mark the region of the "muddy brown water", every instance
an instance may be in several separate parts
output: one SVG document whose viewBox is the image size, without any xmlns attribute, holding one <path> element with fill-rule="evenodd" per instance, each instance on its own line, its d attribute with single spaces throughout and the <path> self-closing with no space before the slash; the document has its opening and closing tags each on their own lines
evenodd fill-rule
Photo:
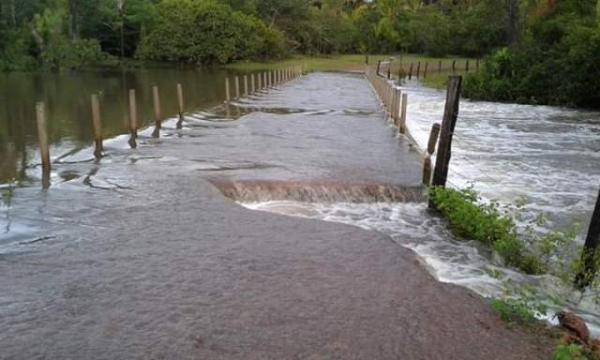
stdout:
<svg viewBox="0 0 600 360">
<path fill-rule="evenodd" d="M 17 188 L 3 214 L 5 230 L 0 258 L 0 357 L 11 359 L 52 358 L 311 359 L 547 359 L 552 344 L 520 330 L 510 330 L 492 313 L 484 299 L 463 288 L 437 282 L 414 253 L 381 233 L 351 226 L 247 210 L 228 198 L 213 184 L 282 184 L 284 188 L 310 187 L 313 200 L 326 193 L 328 184 L 342 183 L 416 190 L 420 188 L 419 154 L 388 125 L 366 81 L 361 76 L 341 74 L 313 74 L 238 102 L 228 112 L 247 114 L 235 120 L 226 116 L 227 109 L 189 114 L 182 130 L 175 129 L 175 119 L 167 120 L 160 139 L 151 138 L 151 129 L 142 130 L 138 149 L 128 149 L 126 137 L 117 137 L 106 143 L 106 158 L 94 163 L 91 146 L 66 155 L 54 167 L 49 191 L 40 190 L 38 168 L 25 171 L 33 185 Z"/>
</svg>

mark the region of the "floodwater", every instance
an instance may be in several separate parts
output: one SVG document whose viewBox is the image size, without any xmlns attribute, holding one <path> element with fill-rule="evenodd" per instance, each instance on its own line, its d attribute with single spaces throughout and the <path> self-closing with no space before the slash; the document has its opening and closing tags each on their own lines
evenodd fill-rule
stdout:
<svg viewBox="0 0 600 360">
<path fill-rule="evenodd" d="M 462 100 L 453 140 L 453 149 L 448 182 L 450 187 L 459 188 L 473 187 L 485 201 L 497 200 L 503 206 L 513 210 L 519 201 L 526 204 L 520 211 L 520 226 L 526 226 L 540 213 L 548 219 L 542 227 L 534 226 L 538 230 L 568 230 L 573 227 L 579 230 L 577 241 L 580 246 L 586 234 L 600 184 L 600 112 L 552 107 L 480 102 Z M 375 229 L 389 235 L 399 243 L 412 249 L 425 259 L 432 273 L 441 281 L 463 285 L 484 296 L 506 296 L 522 285 L 561 300 L 560 304 L 548 304 L 553 310 L 563 306 L 575 309 L 591 323 L 596 334 L 600 334 L 600 309 L 589 294 L 582 295 L 549 276 L 528 276 L 503 266 L 502 262 L 477 243 L 455 239 L 441 220 L 430 215 L 424 203 L 394 203 L 356 204 L 346 203 L 326 204 L 283 201 L 246 204 L 250 208 L 350 224 L 369 229 Z M 432 123 L 441 122 L 445 99 L 445 92 L 423 87 L 416 81 L 405 81 L 401 90 L 409 95 L 407 125 L 411 135 L 421 149 L 426 148 Z"/>
<path fill-rule="evenodd" d="M 185 108 L 190 111 L 211 107 L 222 102 L 225 96 L 224 79 L 227 74 L 226 70 L 196 68 L 184 69 L 158 68 L 129 70 L 101 69 L 67 73 L 10 73 L 0 74 L 0 183 L 17 182 L 27 182 L 26 169 L 38 160 L 36 120 L 35 115 L 35 102 L 44 101 L 46 105 L 48 130 L 53 158 L 82 149 L 93 141 L 90 95 L 99 94 L 101 106 L 102 127 L 105 139 L 128 132 L 128 89 L 135 89 L 138 106 L 138 121 L 141 127 L 154 122 L 152 102 L 152 87 L 156 85 L 159 89 L 163 114 L 175 114 L 177 110 L 176 84 L 181 83 L 183 87 Z"/>
<path fill-rule="evenodd" d="M 372 92 L 359 75 L 312 74 L 282 87 L 260 92 L 223 107 L 223 72 L 159 70 L 132 74 L 143 97 L 145 125 L 151 123 L 150 87 L 157 83 L 162 88 L 164 114 L 175 114 L 175 92 L 165 94 L 177 81 L 183 84 L 189 111 L 182 130 L 175 129 L 175 118 L 166 119 L 161 139 L 151 139 L 152 128 L 141 129 L 139 149 L 130 151 L 124 134 L 125 90 L 120 76 L 88 75 L 103 94 L 103 120 L 109 130 L 105 147 L 106 157 L 99 162 L 93 160 L 87 98 L 89 89 L 82 79 L 78 89 L 65 89 L 74 82 L 56 78 L 53 85 L 37 86 L 32 78 L 15 111 L 23 115 L 18 120 L 2 115 L 2 151 L 8 151 L 2 166 L 3 189 L 0 213 L 0 266 L 19 268 L 3 279 L 10 291 L 0 296 L 0 310 L 9 315 L 3 325 L 10 329 L 0 343 L 12 336 L 31 336 L 36 339 L 53 334 L 52 323 L 67 325 L 71 335 L 108 332 L 118 334 L 119 318 L 139 320 L 125 329 L 144 329 L 158 309 L 152 301 L 169 292 L 169 319 L 153 318 L 155 326 L 170 326 L 174 332 L 185 330 L 192 318 L 180 315 L 192 306 L 196 288 L 205 291 L 194 306 L 213 306 L 215 300 L 231 292 L 229 274 L 243 272 L 241 268 L 218 268 L 232 259 L 249 266 L 240 250 L 245 244 L 219 242 L 219 238 L 245 238 L 237 223 L 228 226 L 241 233 L 227 236 L 216 225 L 229 222 L 229 212 L 249 228 L 262 230 L 259 216 L 247 221 L 244 214 L 222 204 L 222 195 L 208 189 L 204 179 L 247 208 L 353 225 L 386 234 L 397 244 L 415 251 L 439 281 L 463 285 L 485 296 L 502 296 L 508 279 L 560 296 L 597 326 L 599 310 L 588 300 L 579 302 L 570 289 L 558 287 L 551 277 L 529 277 L 505 267 L 485 249 L 472 242 L 454 239 L 441 220 L 428 212 L 421 196 L 419 154 L 412 145 L 387 125 Z M 555 228 L 590 216 L 600 176 L 600 117 L 599 113 L 553 108 L 463 101 L 456 131 L 449 183 L 458 187 L 472 183 L 485 197 L 509 203 L 522 196 L 527 197 L 529 214 L 544 209 Z M 409 97 L 408 129 L 422 147 L 432 123 L 441 120 L 444 94 L 409 82 L 403 86 Z M 41 191 L 39 162 L 33 132 L 33 104 L 44 93 L 50 109 L 54 164 L 49 191 Z M 112 307 L 120 311 L 105 324 L 98 322 L 99 312 Z M 198 187 L 201 197 L 195 202 L 177 189 L 181 184 L 186 189 Z M 227 307 L 215 310 L 214 317 L 241 318 Z M 124 342 L 159 336 L 158 332 L 144 331 Z M 190 226 L 190 216 L 210 216 L 196 227 Z M 185 251 L 201 249 L 202 253 L 191 263 Z M 202 213 L 214 206 L 228 210 L 213 215 Z M 302 236 L 310 236 L 306 226 L 293 224 Z M 214 277 L 195 279 L 204 272 L 213 272 Z M 82 99 L 58 95 L 80 93 Z M 139 303 L 133 315 L 125 309 Z M 25 346 L 28 338 L 22 337 L 19 344 Z M 234 336 L 224 332 L 223 340 Z M 14 91 L 4 90 L 6 98 Z"/>
</svg>

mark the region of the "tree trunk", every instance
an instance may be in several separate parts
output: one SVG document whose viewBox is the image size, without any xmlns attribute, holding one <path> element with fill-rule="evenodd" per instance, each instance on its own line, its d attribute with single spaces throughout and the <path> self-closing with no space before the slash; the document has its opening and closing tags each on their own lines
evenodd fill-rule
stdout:
<svg viewBox="0 0 600 360">
<path fill-rule="evenodd" d="M 507 6 L 508 14 L 508 32 L 507 36 L 509 45 L 509 47 L 513 47 L 517 45 L 519 40 L 519 0 L 508 0 Z"/>
</svg>

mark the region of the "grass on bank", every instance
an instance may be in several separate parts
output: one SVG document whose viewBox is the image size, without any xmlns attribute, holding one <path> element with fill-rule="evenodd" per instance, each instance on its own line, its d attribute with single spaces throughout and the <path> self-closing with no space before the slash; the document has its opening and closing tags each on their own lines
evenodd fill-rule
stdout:
<svg viewBox="0 0 600 360">
<path fill-rule="evenodd" d="M 267 68 L 280 68 L 301 65 L 305 71 L 360 71 L 364 70 L 365 62 L 365 55 L 359 54 L 351 54 L 349 55 L 313 56 L 296 56 L 286 59 L 277 61 L 257 62 L 238 62 L 225 66 L 229 68 L 242 71 L 252 71 L 263 70 Z M 369 64 L 376 65 L 378 60 L 388 61 L 392 57 L 395 64 L 401 61 L 406 67 L 411 63 L 417 64 L 420 61 L 423 67 L 427 61 L 430 65 L 430 72 L 437 70 L 438 62 L 442 61 L 444 69 L 451 66 L 452 61 L 456 60 L 457 68 L 463 67 L 467 58 L 459 57 L 451 57 L 441 58 L 410 54 L 403 55 L 369 54 Z M 397 70 L 393 66 L 392 73 L 397 75 Z M 469 59 L 474 64 L 474 59 Z"/>
</svg>

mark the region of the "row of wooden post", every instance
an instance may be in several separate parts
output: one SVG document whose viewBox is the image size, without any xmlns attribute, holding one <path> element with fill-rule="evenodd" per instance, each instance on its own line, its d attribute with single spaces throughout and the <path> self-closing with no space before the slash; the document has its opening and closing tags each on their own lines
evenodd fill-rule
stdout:
<svg viewBox="0 0 600 360">
<path fill-rule="evenodd" d="M 250 74 L 250 82 L 248 82 L 248 75 L 244 75 L 243 91 L 246 96 L 264 88 L 274 86 L 297 77 L 303 72 L 300 67 L 292 67 L 258 74 L 257 87 L 255 80 L 255 74 Z M 49 145 L 47 130 L 46 111 L 44 102 L 37 102 L 36 107 L 36 118 L 42 166 L 42 187 L 48 189 L 51 169 Z M 94 155 L 96 159 L 101 159 L 103 152 L 103 140 L 100 102 L 97 94 L 92 94 L 91 99 L 91 108 L 94 137 Z M 130 136 L 128 142 L 132 148 L 137 148 L 138 126 L 138 109 L 136 99 L 136 89 L 130 89 L 128 93 L 129 132 Z M 161 125 L 163 118 L 160 100 L 159 86 L 152 86 L 152 92 L 155 126 L 152 136 L 156 138 L 160 136 Z M 177 129 L 182 129 L 184 118 L 184 100 L 182 84 L 177 84 L 176 88 L 178 103 L 178 120 L 176 125 Z M 240 98 L 240 90 L 239 77 L 235 76 L 235 84 L 236 98 Z M 226 101 L 230 102 L 229 85 L 229 79 L 226 78 Z"/>
<path fill-rule="evenodd" d="M 449 78 L 445 112 L 441 125 L 437 123 L 433 124 L 430 134 L 427 148 L 423 160 L 423 175 L 422 180 L 425 185 L 445 186 L 450 158 L 452 136 L 458 113 L 459 102 L 462 80 L 462 76 L 450 76 Z M 377 70 L 367 65 L 365 73 L 389 114 L 389 117 L 402 135 L 407 133 L 406 121 L 408 96 L 404 93 L 392 82 L 378 74 Z M 436 157 L 436 164 L 432 179 L 432 166 L 431 157 L 435 152 L 439 137 L 438 153 Z"/>
<path fill-rule="evenodd" d="M 272 87 L 294 79 L 302 74 L 302 69 L 299 67 L 290 67 L 256 74 L 244 75 L 243 78 L 243 93 L 242 95 L 240 84 L 240 76 L 234 76 L 234 93 L 233 99 L 237 99 L 242 96 L 247 96 L 253 94 L 258 91 Z M 228 76 L 225 80 L 225 99 L 226 103 L 231 102 L 232 98 L 230 86 L 230 80 Z"/>
<path fill-rule="evenodd" d="M 430 69 L 429 62 L 424 62 L 424 63 L 422 68 L 422 61 L 418 61 L 415 67 L 415 63 L 411 63 L 408 65 L 408 71 L 405 71 L 404 64 L 400 63 L 398 69 L 398 79 L 403 78 L 405 75 L 410 81 L 414 75 L 417 78 L 426 78 L 429 73 L 430 75 Z M 387 78 L 392 80 L 392 62 L 389 62 L 387 70 Z M 468 73 L 471 71 L 470 60 L 466 59 L 465 62 L 464 71 Z M 451 71 L 454 75 L 457 71 L 457 61 L 453 60 L 451 64 Z M 443 71 L 442 61 L 439 60 L 437 65 L 437 74 L 441 74 Z M 478 72 L 480 67 L 480 60 L 476 58 L 475 63 L 475 71 Z M 381 62 L 379 62 L 377 67 L 381 67 Z M 379 75 L 379 70 L 377 72 Z"/>
</svg>

